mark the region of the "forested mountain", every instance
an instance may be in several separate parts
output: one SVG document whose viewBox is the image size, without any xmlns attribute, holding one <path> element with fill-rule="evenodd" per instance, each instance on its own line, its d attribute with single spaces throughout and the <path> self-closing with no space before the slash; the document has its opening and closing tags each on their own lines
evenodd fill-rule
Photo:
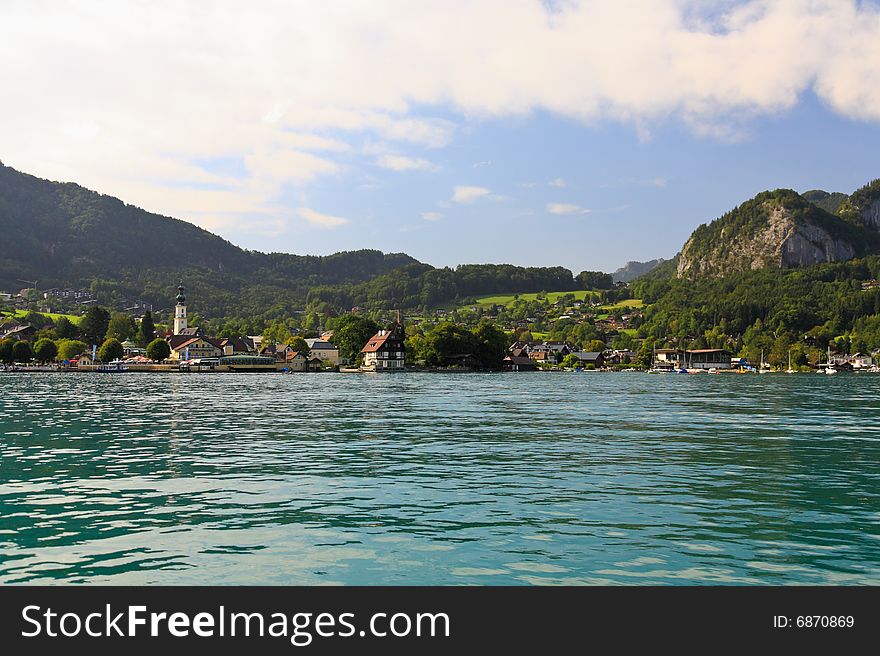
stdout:
<svg viewBox="0 0 880 656">
<path fill-rule="evenodd" d="M 846 198 L 825 204 L 829 207 L 837 205 L 837 213 L 833 214 L 819 206 L 833 196 L 810 191 L 812 201 L 792 190 L 780 189 L 761 193 L 714 221 L 697 228 L 682 248 L 676 270 L 677 276 L 693 279 L 724 276 L 735 273 L 766 268 L 786 268 L 847 260 L 880 252 L 880 182 L 875 181 Z"/>
<path fill-rule="evenodd" d="M 874 181 L 848 196 L 815 191 L 800 195 L 790 190 L 765 191 L 715 221 L 696 229 L 679 254 L 631 283 L 631 292 L 647 304 L 639 330 L 647 354 L 656 345 L 727 348 L 735 353 L 746 352 L 753 361 L 763 352 L 773 365 L 785 365 L 790 350 L 798 363 L 820 362 L 828 346 L 846 352 L 880 348 L 880 193 L 880 181 Z"/>
<path fill-rule="evenodd" d="M 140 299 L 154 304 L 158 309 L 170 307 L 178 280 L 184 280 L 195 311 L 204 316 L 281 318 L 310 305 L 331 314 L 360 304 L 375 310 L 443 305 L 464 297 L 501 292 L 528 292 L 582 289 L 606 275 L 588 271 L 578 279 L 564 267 L 521 267 L 503 264 L 473 265 L 436 269 L 405 254 L 385 254 L 371 249 L 323 256 L 308 256 L 248 251 L 187 222 L 155 214 L 73 184 L 46 181 L 0 165 L 0 291 L 24 288 L 23 280 L 38 280 L 40 290 L 55 287 L 78 287 L 94 289 L 101 303 L 110 305 L 123 299 Z"/>
<path fill-rule="evenodd" d="M 145 211 L 113 197 L 99 194 L 72 183 L 44 181 L 0 164 L 0 289 L 17 289 L 23 287 L 19 280 L 37 280 L 41 289 L 66 286 L 96 289 L 102 302 L 111 302 L 114 297 L 143 299 L 156 305 L 170 304 L 170 294 L 180 278 L 201 301 L 201 312 L 218 315 L 237 314 L 281 305 L 289 309 L 303 304 L 309 289 L 316 284 L 361 282 L 417 261 L 406 254 L 386 254 L 373 250 L 346 252 L 322 257 L 248 251 L 189 223 Z"/>
<path fill-rule="evenodd" d="M 849 198 L 846 194 L 839 192 L 834 192 L 830 193 L 822 190 L 811 190 L 801 194 L 804 198 L 824 210 L 830 213 L 835 214 L 843 202 Z"/>
</svg>

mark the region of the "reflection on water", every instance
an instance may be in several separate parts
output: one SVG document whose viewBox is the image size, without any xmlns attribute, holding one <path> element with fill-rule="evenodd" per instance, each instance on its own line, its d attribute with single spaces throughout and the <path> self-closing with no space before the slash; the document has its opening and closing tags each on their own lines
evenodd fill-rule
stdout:
<svg viewBox="0 0 880 656">
<path fill-rule="evenodd" d="M 342 375 L 7 374 L 0 374 L 0 583 L 53 582 L 219 584 L 880 584 L 880 375 L 652 376 L 641 374 Z"/>
</svg>

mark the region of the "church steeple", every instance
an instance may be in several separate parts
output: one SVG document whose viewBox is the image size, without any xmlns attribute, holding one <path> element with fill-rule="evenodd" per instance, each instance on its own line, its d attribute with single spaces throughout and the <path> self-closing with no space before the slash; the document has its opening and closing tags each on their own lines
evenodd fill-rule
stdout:
<svg viewBox="0 0 880 656">
<path fill-rule="evenodd" d="M 187 316 L 186 299 L 184 293 L 183 283 L 181 282 L 178 287 L 178 294 L 176 298 L 177 303 L 175 307 L 174 328 L 173 333 L 176 335 L 181 334 L 187 327 Z"/>
</svg>

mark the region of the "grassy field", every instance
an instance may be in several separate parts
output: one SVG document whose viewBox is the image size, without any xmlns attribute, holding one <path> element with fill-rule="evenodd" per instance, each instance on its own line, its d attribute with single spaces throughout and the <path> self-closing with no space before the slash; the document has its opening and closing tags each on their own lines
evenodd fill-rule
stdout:
<svg viewBox="0 0 880 656">
<path fill-rule="evenodd" d="M 537 300 L 538 293 L 523 293 L 518 295 L 514 294 L 509 294 L 481 297 L 476 299 L 476 303 L 483 306 L 500 305 L 506 306 L 512 304 L 517 295 L 520 300 L 532 301 Z M 561 297 L 567 294 L 573 294 L 576 300 L 584 300 L 589 295 L 594 295 L 595 292 L 580 290 L 582 291 L 567 291 L 547 292 L 546 297 L 551 303 L 556 301 Z"/>
<path fill-rule="evenodd" d="M 51 318 L 53 322 L 61 317 L 65 317 L 75 324 L 78 324 L 81 319 L 81 316 L 53 313 L 38 313 Z M 27 315 L 29 311 L 25 310 L 13 310 L 11 311 L 4 311 L 1 313 L 5 316 L 10 316 L 21 319 Z"/>
<path fill-rule="evenodd" d="M 618 308 L 640 308 L 644 305 L 642 299 L 626 299 L 614 304 L 609 306 L 604 306 L 600 309 L 611 311 Z"/>
</svg>

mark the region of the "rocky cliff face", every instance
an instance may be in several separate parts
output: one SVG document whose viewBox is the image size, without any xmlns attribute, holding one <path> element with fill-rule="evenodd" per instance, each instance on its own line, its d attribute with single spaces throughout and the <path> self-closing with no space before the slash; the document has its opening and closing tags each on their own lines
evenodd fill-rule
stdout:
<svg viewBox="0 0 880 656">
<path fill-rule="evenodd" d="M 880 198 L 878 198 L 861 210 L 861 218 L 863 222 L 867 227 L 880 231 Z"/>
<path fill-rule="evenodd" d="M 768 268 L 784 268 L 847 260 L 861 255 L 873 248 L 874 242 L 865 229 L 851 224 L 811 204 L 790 189 L 763 193 L 710 224 L 697 229 L 685 244 L 680 254 L 677 270 L 677 277 L 721 277 L 741 271 Z M 880 198 L 866 214 L 863 210 L 863 219 L 867 228 L 869 221 L 880 229 Z"/>
</svg>

